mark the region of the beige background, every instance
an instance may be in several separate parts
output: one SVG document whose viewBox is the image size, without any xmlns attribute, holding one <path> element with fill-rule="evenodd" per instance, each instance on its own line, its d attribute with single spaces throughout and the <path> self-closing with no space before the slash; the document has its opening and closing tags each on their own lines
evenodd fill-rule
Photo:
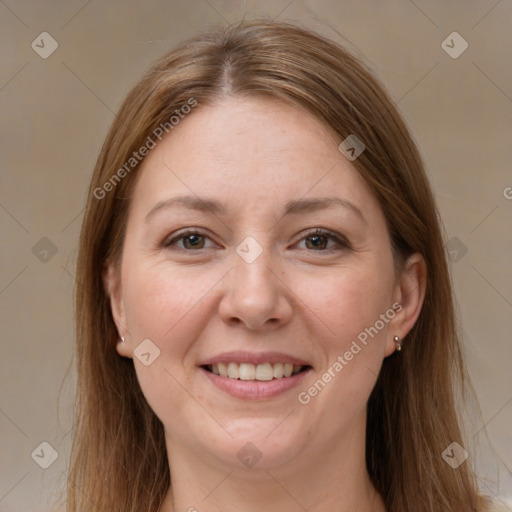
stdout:
<svg viewBox="0 0 512 512">
<path fill-rule="evenodd" d="M 498 496 L 507 510 L 512 510 L 512 380 L 511 376 L 512 250 L 512 4 L 509 0 L 425 1 L 390 0 L 340 1 L 241 1 L 229 0 L 117 1 L 45 1 L 3 0 L 0 5 L 2 67 L 0 72 L 1 150 L 0 222 L 2 237 L 0 293 L 2 336 L 0 426 L 0 512 L 48 510 L 59 486 L 64 481 L 69 455 L 74 382 L 73 353 L 73 281 L 77 241 L 88 182 L 103 138 L 123 97 L 152 61 L 180 40 L 210 25 L 234 21 L 259 15 L 297 21 L 341 42 L 340 32 L 365 57 L 391 93 L 413 131 L 428 167 L 445 225 L 453 260 L 453 273 L 470 372 L 482 410 L 482 418 L 476 418 L 468 425 L 469 439 L 465 448 L 477 459 L 484 492 Z M 59 452 L 56 462 L 44 471 L 30 455 L 45 440 Z M 456 30 L 470 46 L 455 60 L 442 49 L 441 42 Z M 45 60 L 30 45 L 45 30 L 58 42 L 58 49 Z"/>
</svg>

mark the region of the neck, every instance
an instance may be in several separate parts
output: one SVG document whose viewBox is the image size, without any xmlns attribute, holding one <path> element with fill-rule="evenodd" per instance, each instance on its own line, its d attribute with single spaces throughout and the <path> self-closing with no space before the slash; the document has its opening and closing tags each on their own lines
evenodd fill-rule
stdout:
<svg viewBox="0 0 512 512">
<path fill-rule="evenodd" d="M 305 450 L 291 461 L 277 467 L 254 466 L 251 470 L 211 464 L 198 454 L 188 450 L 179 443 L 166 440 L 172 479 L 172 487 L 168 492 L 159 512 L 219 512 L 223 511 L 258 512 L 262 510 L 270 512 L 297 511 L 320 512 L 386 512 L 385 505 L 369 479 L 365 464 L 364 447 L 364 430 L 359 423 L 343 436 L 343 440 L 334 446 L 317 446 Z"/>
</svg>

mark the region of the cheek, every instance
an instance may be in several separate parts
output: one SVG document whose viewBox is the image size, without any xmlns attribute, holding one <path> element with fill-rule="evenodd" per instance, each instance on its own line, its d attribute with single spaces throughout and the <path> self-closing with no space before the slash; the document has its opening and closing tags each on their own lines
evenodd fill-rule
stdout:
<svg viewBox="0 0 512 512">
<path fill-rule="evenodd" d="M 173 357 L 183 362 L 183 357 L 188 349 L 218 312 L 219 303 L 224 299 L 219 294 L 223 288 L 222 277 L 226 274 L 219 269 L 189 268 L 172 268 L 163 261 L 152 265 L 139 261 L 126 261 L 127 272 L 123 281 L 123 293 L 128 328 L 135 345 L 148 337 L 170 356 L 169 364 L 173 364 Z M 361 333 L 375 324 L 381 314 L 390 307 L 389 300 L 392 281 L 381 276 L 392 275 L 370 259 L 362 264 L 307 272 L 292 266 L 282 275 L 286 286 L 280 291 L 291 304 L 293 311 L 289 327 L 304 326 L 319 350 L 332 356 L 333 351 L 342 351 Z"/>
<path fill-rule="evenodd" d="M 158 347 L 159 355 L 150 365 L 146 366 L 134 355 L 133 359 L 138 381 L 148 403 L 154 412 L 165 425 L 176 425 L 176 411 L 186 411 L 190 409 L 190 394 L 186 391 L 191 388 L 189 371 L 194 365 L 193 358 L 189 355 L 195 340 L 199 338 L 212 313 L 207 307 L 208 292 L 218 280 L 206 273 L 197 271 L 178 272 L 167 264 L 150 264 L 126 260 L 125 267 L 127 271 L 123 282 L 123 293 L 127 323 L 134 351 L 142 340 L 149 339 Z"/>
<path fill-rule="evenodd" d="M 176 271 L 159 263 L 152 266 L 132 265 L 124 283 L 125 310 L 130 332 L 138 339 L 150 338 L 161 347 L 166 346 L 165 340 L 173 340 L 172 347 L 179 348 L 184 330 L 190 335 L 189 329 L 201 326 L 197 319 L 198 315 L 205 315 L 202 300 L 215 283 L 215 279 L 209 279 L 208 274 L 197 271 L 192 278 L 190 272 Z M 197 321 L 191 322 L 192 316 Z M 201 278 L 196 277 L 200 272 Z"/>
<path fill-rule="evenodd" d="M 370 327 L 391 307 L 390 298 L 392 294 L 392 274 L 374 265 L 364 266 L 335 270 L 330 277 L 319 282 L 312 280 L 303 287 L 303 296 L 308 298 L 304 300 L 324 323 L 332 343 L 340 348 Z M 391 277 L 383 278 L 383 274 Z"/>
<path fill-rule="evenodd" d="M 323 394 L 323 398 L 319 402 L 326 400 L 334 406 L 339 406 L 339 414 L 345 414 L 350 406 L 358 409 L 365 403 L 374 385 L 384 357 L 386 336 L 389 322 L 394 316 L 391 302 L 393 278 L 392 272 L 385 273 L 378 265 L 361 268 L 342 269 L 335 277 L 325 281 L 321 287 L 309 288 L 309 304 L 320 320 L 316 325 L 324 324 L 325 328 L 316 331 L 326 333 L 315 342 L 321 345 L 325 356 L 324 363 L 317 376 L 326 384 L 326 392 L 321 382 L 312 392 L 312 396 Z M 383 279 L 383 275 L 390 276 Z"/>
</svg>

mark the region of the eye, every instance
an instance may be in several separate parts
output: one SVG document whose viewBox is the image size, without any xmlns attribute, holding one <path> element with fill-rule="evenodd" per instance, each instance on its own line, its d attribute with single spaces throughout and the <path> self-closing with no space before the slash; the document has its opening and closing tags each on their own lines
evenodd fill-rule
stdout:
<svg viewBox="0 0 512 512">
<path fill-rule="evenodd" d="M 351 247 L 345 237 L 320 228 L 316 228 L 303 237 L 299 243 L 305 242 L 305 248 L 315 251 L 322 252 L 330 252 L 346 248 L 350 249 Z M 164 240 L 162 244 L 163 248 L 183 250 L 189 252 L 197 250 L 206 249 L 213 247 L 206 244 L 210 237 L 199 231 L 190 229 L 171 236 Z"/>
<path fill-rule="evenodd" d="M 205 241 L 210 239 L 201 232 L 192 230 L 187 230 L 176 235 L 168 238 L 164 240 L 161 247 L 168 248 L 175 248 L 188 251 L 192 250 L 198 250 L 208 248 Z M 181 247 L 179 244 L 182 242 Z"/>
<path fill-rule="evenodd" d="M 350 248 L 350 245 L 343 235 L 338 235 L 326 230 L 317 228 L 306 235 L 299 243 L 306 242 L 306 248 L 316 251 L 325 252 L 330 252 L 334 250 L 340 250 L 344 248 Z"/>
</svg>

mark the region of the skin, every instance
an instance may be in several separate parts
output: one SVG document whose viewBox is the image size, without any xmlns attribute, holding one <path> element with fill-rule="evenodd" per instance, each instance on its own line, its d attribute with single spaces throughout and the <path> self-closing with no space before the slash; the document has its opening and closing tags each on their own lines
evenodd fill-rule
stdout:
<svg viewBox="0 0 512 512">
<path fill-rule="evenodd" d="M 186 118 L 146 157 L 133 190 L 121 265 L 109 268 L 105 276 L 115 322 L 126 342 L 116 345 L 120 356 L 132 358 L 143 393 L 164 426 L 173 485 L 162 504 L 161 512 L 196 510 L 203 511 L 385 511 L 384 504 L 370 482 L 364 463 L 366 404 L 384 359 L 395 351 L 394 336 L 405 337 L 414 324 L 421 309 L 425 287 L 425 263 L 417 253 L 409 258 L 400 274 L 395 273 L 389 237 L 381 207 L 348 159 L 338 149 L 339 141 L 313 117 L 298 108 L 273 99 L 228 97 L 210 106 L 200 106 Z M 312 367 L 299 386 L 272 398 L 256 400 L 238 399 L 214 387 L 197 364 L 208 358 L 233 349 L 257 353 L 274 350 L 306 360 Z M 403 307 L 306 406 L 298 402 L 298 393 L 311 387 L 364 330 L 376 322 L 396 302 Z M 158 208 L 145 220 L 146 215 L 161 201 L 183 194 L 219 200 L 226 208 L 226 214 L 196 211 L 180 206 Z M 283 216 L 283 207 L 289 200 L 337 197 L 353 204 L 362 214 L 341 206 Z M 147 337 L 160 349 L 160 356 L 146 367 L 134 355 L 135 348 Z M 253 263 L 247 263 L 235 250 L 247 236 L 253 236 L 263 251 Z M 244 466 L 236 454 L 248 441 L 254 444 L 262 457 L 251 469 Z M 164 241 L 177 236 L 186 227 L 200 230 L 199 250 L 186 237 L 165 248 Z M 309 228 L 322 228 L 348 240 L 349 248 L 330 238 L 313 238 Z"/>
</svg>

